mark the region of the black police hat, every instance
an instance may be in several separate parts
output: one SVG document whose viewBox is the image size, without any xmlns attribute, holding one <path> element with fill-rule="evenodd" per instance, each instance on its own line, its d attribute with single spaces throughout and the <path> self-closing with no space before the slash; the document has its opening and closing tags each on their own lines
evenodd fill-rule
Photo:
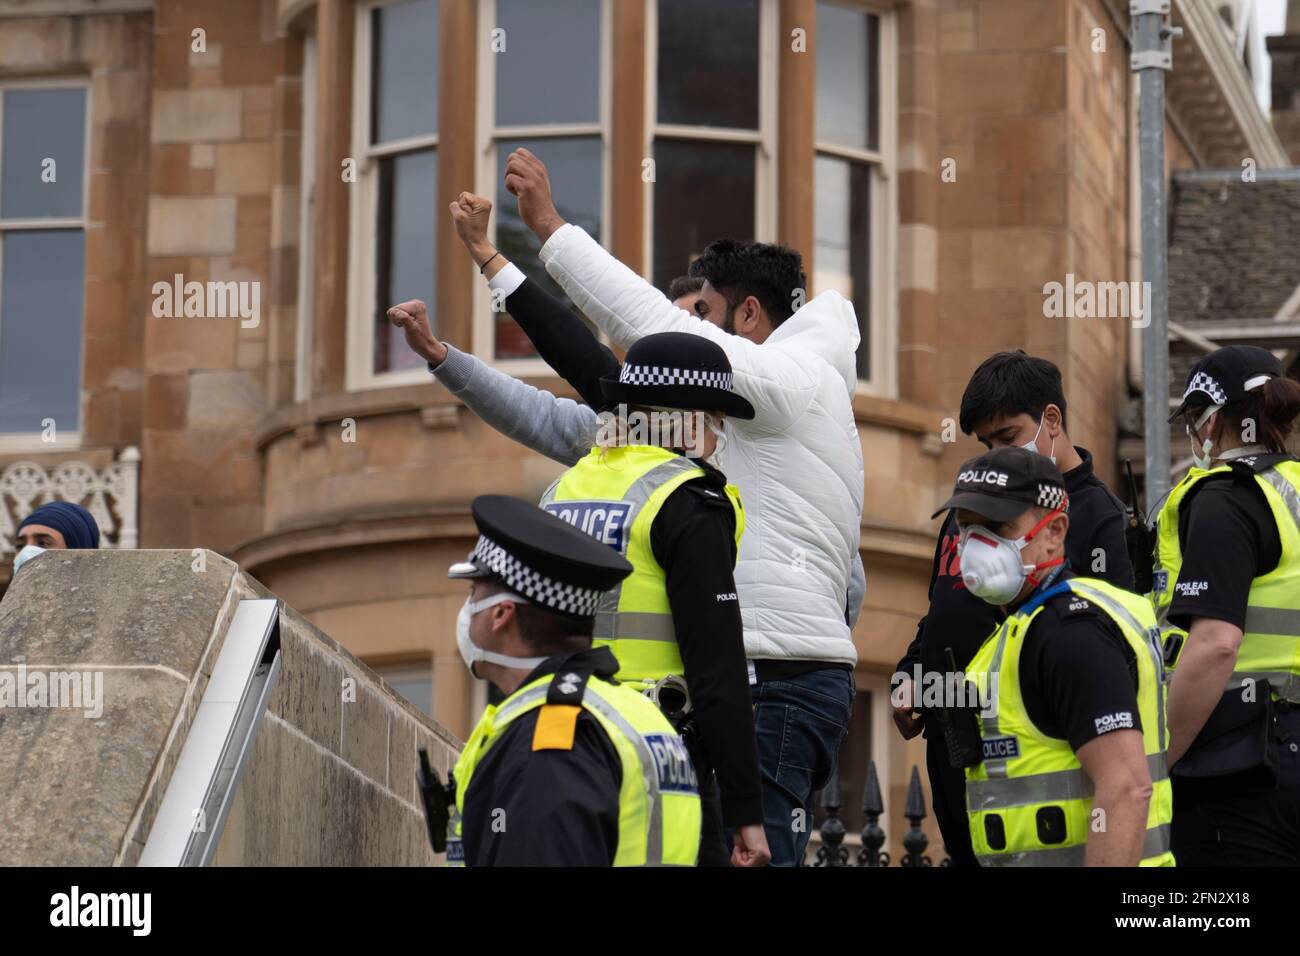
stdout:
<svg viewBox="0 0 1300 956">
<path fill-rule="evenodd" d="M 718 344 L 702 336 L 680 332 L 664 332 L 643 337 L 631 346 L 617 377 L 608 376 L 601 379 L 601 389 L 608 402 L 704 411 L 717 411 L 739 419 L 752 419 L 756 415 L 752 404 L 732 390 L 733 372 L 725 352 Z"/>
<path fill-rule="evenodd" d="M 1064 511 L 1068 510 L 1068 497 L 1061 472 L 1049 458 L 1021 447 L 1005 447 L 992 450 L 967 461 L 961 466 L 953 494 L 931 517 L 935 517 L 951 509 L 965 509 L 999 522 L 1012 521 L 1029 508 L 1035 506 Z"/>
<path fill-rule="evenodd" d="M 633 567 L 614 549 L 555 516 L 521 500 L 499 495 L 481 495 L 472 502 L 471 511 L 480 536 L 468 560 L 452 565 L 447 575 L 452 578 L 489 578 L 545 609 L 575 617 L 595 616 L 601 596 L 630 574 Z"/>
<path fill-rule="evenodd" d="M 1248 345 L 1234 345 L 1221 348 L 1202 358 L 1190 370 L 1182 402 L 1167 421 L 1171 424 L 1190 409 L 1202 409 L 1209 405 L 1227 405 L 1242 401 L 1254 389 L 1270 378 L 1281 377 L 1284 373 L 1279 359 L 1266 349 Z"/>
</svg>

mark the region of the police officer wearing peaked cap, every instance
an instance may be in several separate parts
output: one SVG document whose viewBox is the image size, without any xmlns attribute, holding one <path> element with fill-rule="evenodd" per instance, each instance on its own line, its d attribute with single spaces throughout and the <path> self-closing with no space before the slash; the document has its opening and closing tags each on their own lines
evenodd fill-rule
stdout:
<svg viewBox="0 0 1300 956">
<path fill-rule="evenodd" d="M 966 676 L 980 691 L 978 708 L 948 700 L 953 715 L 944 721 L 953 762 L 965 768 L 967 816 L 974 853 L 982 866 L 1173 865 L 1169 850 L 1172 797 L 1165 762 L 1166 738 L 1161 659 L 1154 615 L 1147 600 L 1100 579 L 1074 576 L 1065 557 L 1069 501 L 1062 475 L 1049 458 L 1016 446 L 993 450 L 963 464 L 953 495 L 935 514 L 954 509 L 961 533 L 958 551 L 963 582 L 974 595 L 1002 609 L 1005 616 L 967 665 Z"/>
<path fill-rule="evenodd" d="M 447 860 L 450 865 L 695 865 L 701 815 L 697 784 L 684 744 L 655 704 L 638 691 L 610 681 L 619 666 L 608 649 L 591 647 L 593 620 L 601 595 L 627 577 L 632 568 L 618 553 L 556 517 L 516 499 L 488 495 L 474 500 L 471 511 L 480 535 L 469 558 L 451 567 L 449 577 L 470 580 L 471 593 L 457 620 L 457 639 L 462 658 L 475 676 L 492 681 L 507 697 L 501 704 L 487 708 L 462 751 L 454 770 L 455 806 L 448 828 Z"/>
<path fill-rule="evenodd" d="M 601 387 L 610 408 L 594 447 L 551 486 L 541 500 L 542 507 L 591 533 L 629 559 L 633 575 L 602 598 L 594 633 L 596 645 L 608 646 L 619 663 L 618 680 L 654 694 L 686 740 L 701 787 L 703 818 L 699 864 L 703 866 L 762 866 L 770 861 L 753 709 L 734 569 L 745 524 L 739 493 L 718 468 L 725 463 L 726 418 L 753 419 L 754 407 L 732 389 L 732 368 L 724 350 L 706 337 L 667 331 L 642 337 L 630 347 L 619 373 L 602 378 Z M 652 416 L 661 427 L 639 429 Z M 789 830 L 788 817 L 775 824 Z"/>
</svg>

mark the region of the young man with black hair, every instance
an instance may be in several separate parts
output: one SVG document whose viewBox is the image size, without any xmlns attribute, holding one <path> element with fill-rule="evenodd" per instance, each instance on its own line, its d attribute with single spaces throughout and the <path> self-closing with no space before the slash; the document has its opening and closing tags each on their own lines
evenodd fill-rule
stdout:
<svg viewBox="0 0 1300 956">
<path fill-rule="evenodd" d="M 774 865 L 799 865 L 811 833 L 812 795 L 830 779 L 850 717 L 854 695 L 853 670 L 857 656 L 848 622 L 855 616 L 850 583 L 856 576 L 865 475 L 851 399 L 857 384 L 855 358 L 860 332 L 852 305 L 836 292 L 826 291 L 805 302 L 806 281 L 798 253 L 777 245 L 732 241 L 714 242 L 691 266 L 691 275 L 705 279 L 694 310 L 683 310 L 608 253 L 580 228 L 564 221 L 554 205 L 545 164 L 528 150 L 519 148 L 507 159 L 505 186 L 519 201 L 520 217 L 542 243 L 540 258 L 571 300 L 616 344 L 627 348 L 651 333 L 684 332 L 711 340 L 723 349 L 733 370 L 735 391 L 755 405 L 753 421 L 726 420 L 724 469 L 742 491 L 749 529 L 742 541 L 736 572 L 763 779 L 764 822 Z"/>
<path fill-rule="evenodd" d="M 963 395 L 959 418 L 963 433 L 975 436 L 987 449 L 1020 446 L 1051 459 L 1063 474 L 1072 509 L 1065 551 L 1074 572 L 1099 578 L 1127 590 L 1133 589 L 1133 573 L 1125 542 L 1126 513 L 1123 505 L 1094 473 L 1091 452 L 1072 443 L 1066 430 L 1066 404 L 1060 371 L 1052 362 L 1017 351 L 1000 352 L 983 361 L 972 376 Z M 892 699 L 896 726 L 907 740 L 924 731 L 927 742 L 927 762 L 934 811 L 948 852 L 955 866 L 976 866 L 967 825 L 963 772 L 949 763 L 938 712 L 925 714 L 920 705 L 916 674 L 948 673 L 947 649 L 951 648 L 956 667 L 963 671 L 1001 616 L 998 608 L 972 595 L 963 584 L 957 550 L 960 533 L 954 514 L 949 514 L 939 535 L 930 580 L 928 613 L 918 622 L 917 635 L 898 664 Z"/>
</svg>

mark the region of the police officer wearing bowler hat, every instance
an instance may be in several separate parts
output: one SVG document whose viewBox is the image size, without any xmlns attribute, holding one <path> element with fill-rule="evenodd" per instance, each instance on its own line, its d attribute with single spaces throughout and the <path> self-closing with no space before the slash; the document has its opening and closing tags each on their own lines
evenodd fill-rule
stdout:
<svg viewBox="0 0 1300 956">
<path fill-rule="evenodd" d="M 952 497 L 934 515 L 954 509 L 960 533 L 959 552 L 963 582 L 974 595 L 1002 609 L 1005 617 L 968 663 L 965 676 L 979 692 L 941 702 L 950 759 L 965 770 L 967 816 L 974 853 L 982 866 L 1173 865 L 1169 848 L 1172 798 L 1165 762 L 1165 717 L 1159 636 L 1149 601 L 1100 579 L 1074 576 L 1065 557 L 1069 502 L 1062 474 L 1048 458 L 1018 447 L 1003 447 L 963 463 Z"/>
<path fill-rule="evenodd" d="M 700 807 L 695 776 L 683 742 L 654 703 L 638 691 L 611 681 L 618 665 L 608 649 L 591 647 L 593 621 L 602 593 L 627 578 L 632 569 L 620 555 L 568 524 L 524 502 L 501 496 L 480 496 L 471 507 L 480 535 L 469 559 L 451 567 L 448 576 L 471 581 L 471 593 L 457 620 L 457 644 L 470 672 L 495 684 L 508 697 L 485 711 L 459 757 L 453 775 L 455 807 L 448 825 L 448 865 L 617 865 L 694 865 L 698 850 Z"/>
<path fill-rule="evenodd" d="M 595 625 L 595 645 L 608 647 L 620 664 L 616 679 L 654 695 L 684 735 L 700 781 L 704 818 L 699 864 L 764 866 L 771 858 L 762 824 L 762 794 L 740 612 L 733 572 L 745 519 L 738 493 L 717 467 L 725 446 L 725 417 L 753 418 L 753 405 L 732 391 L 732 371 L 725 352 L 713 341 L 691 334 L 671 332 L 645 336 L 632 345 L 618 373 L 600 380 L 610 411 L 603 413 L 596 446 L 550 487 L 541 500 L 542 507 L 603 541 L 630 561 L 633 574 L 602 598 Z M 733 829 L 733 848 L 728 853 L 725 828 Z"/>
<path fill-rule="evenodd" d="M 1169 687 L 1170 757 L 1174 787 L 1174 848 L 1181 865 L 1300 865 L 1300 463 L 1286 447 L 1300 409 L 1300 385 L 1287 378 L 1273 353 L 1255 346 L 1229 346 L 1204 357 L 1190 371 L 1182 402 L 1169 421 L 1184 419 L 1195 464 L 1169 494 L 1158 514 L 1154 600 L 1165 635 L 1166 660 L 1173 674 Z"/>
</svg>

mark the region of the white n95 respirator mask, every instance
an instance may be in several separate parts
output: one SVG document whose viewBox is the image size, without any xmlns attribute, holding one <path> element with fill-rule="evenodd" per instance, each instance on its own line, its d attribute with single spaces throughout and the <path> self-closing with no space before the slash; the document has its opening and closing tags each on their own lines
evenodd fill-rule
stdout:
<svg viewBox="0 0 1300 956">
<path fill-rule="evenodd" d="M 499 593 L 477 602 L 467 599 L 459 612 L 456 626 L 458 650 L 466 666 L 474 677 L 479 677 L 475 671 L 475 664 L 481 661 L 516 669 L 532 670 L 544 662 L 545 657 L 524 658 L 487 651 L 474 643 L 470 634 L 471 619 L 478 613 L 503 602 L 522 604 L 531 603 L 512 593 Z"/>
<path fill-rule="evenodd" d="M 1059 512 L 1053 510 L 1024 535 L 1017 539 L 1004 538 L 979 525 L 969 525 L 963 528 L 958 547 L 961 574 L 964 584 L 970 592 L 988 603 L 1001 606 L 1009 603 L 1017 597 L 1027 581 L 1036 585 L 1036 572 L 1064 563 L 1063 556 L 1039 565 L 1024 564 L 1022 550 L 1041 528 Z"/>
<path fill-rule="evenodd" d="M 23 547 L 15 556 L 13 561 L 14 575 L 28 561 L 44 551 L 44 548 L 30 544 Z"/>
</svg>

